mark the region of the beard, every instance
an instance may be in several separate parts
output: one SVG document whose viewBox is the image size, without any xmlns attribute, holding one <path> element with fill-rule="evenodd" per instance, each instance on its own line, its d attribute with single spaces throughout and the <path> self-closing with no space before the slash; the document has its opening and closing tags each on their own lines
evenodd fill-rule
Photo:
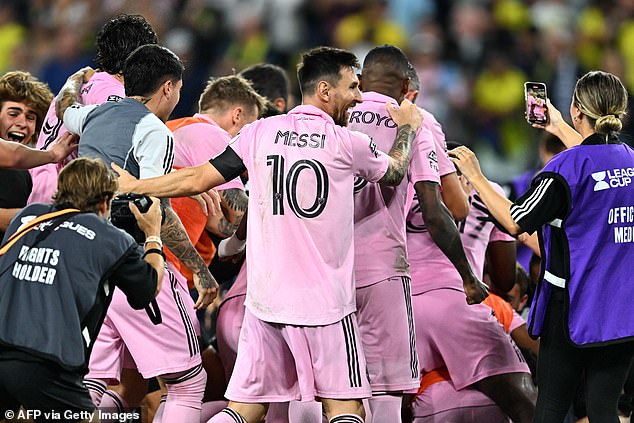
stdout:
<svg viewBox="0 0 634 423">
<path fill-rule="evenodd" d="M 336 124 L 343 127 L 347 127 L 349 118 L 348 108 L 344 108 L 333 116 L 333 119 L 335 123 Z"/>
</svg>

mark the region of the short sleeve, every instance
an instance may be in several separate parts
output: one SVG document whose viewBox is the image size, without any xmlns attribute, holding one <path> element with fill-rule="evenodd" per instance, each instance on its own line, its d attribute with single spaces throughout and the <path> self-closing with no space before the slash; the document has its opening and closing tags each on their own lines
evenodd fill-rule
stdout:
<svg viewBox="0 0 634 423">
<path fill-rule="evenodd" d="M 139 175 L 140 179 L 144 179 L 164 175 L 171 172 L 174 158 L 174 142 L 173 137 L 170 131 L 157 125 L 157 126 L 146 130 L 141 134 L 134 134 L 139 136 L 133 142 L 135 150 L 134 154 L 139 166 Z"/>
<path fill-rule="evenodd" d="M 411 160 L 408 169 L 408 176 L 411 183 L 414 184 L 421 181 L 426 181 L 440 183 L 440 179 L 438 163 L 438 158 L 432 132 L 422 125 L 417 132 L 416 136 L 412 144 Z"/>
<path fill-rule="evenodd" d="M 66 109 L 64 113 L 64 118 L 63 123 L 67 130 L 72 133 L 81 136 L 85 122 L 87 117 L 98 105 L 90 105 L 86 106 L 78 104 L 74 104 Z"/>
<path fill-rule="evenodd" d="M 352 163 L 355 176 L 359 176 L 370 182 L 378 182 L 384 176 L 387 171 L 389 163 L 389 156 L 378 149 L 376 145 L 369 136 L 356 131 L 349 131 L 352 157 Z"/>
<path fill-rule="evenodd" d="M 524 231 L 531 234 L 543 225 L 555 219 L 564 217 L 563 215 L 566 208 L 565 200 L 566 196 L 565 188 L 560 180 L 552 177 L 541 177 L 510 207 L 511 217 L 520 227 Z"/>
<path fill-rule="evenodd" d="M 511 333 L 516 329 L 526 324 L 526 322 L 514 309 L 513 311 L 513 315 L 509 329 L 509 333 Z"/>
</svg>

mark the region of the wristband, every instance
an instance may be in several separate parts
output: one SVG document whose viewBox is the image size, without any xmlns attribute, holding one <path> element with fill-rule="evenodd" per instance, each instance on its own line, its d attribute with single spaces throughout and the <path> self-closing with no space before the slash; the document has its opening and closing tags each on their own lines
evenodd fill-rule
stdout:
<svg viewBox="0 0 634 423">
<path fill-rule="evenodd" d="M 242 240 L 238 239 L 234 232 L 234 234 L 231 237 L 224 239 L 219 243 L 217 251 L 219 257 L 223 258 L 232 256 L 242 252 L 245 248 L 246 244 L 246 239 Z"/>
<path fill-rule="evenodd" d="M 152 242 L 157 243 L 162 249 L 163 245 L 161 238 L 157 236 L 150 236 L 148 237 L 147 237 L 144 243 L 144 248 L 148 243 Z"/>
<path fill-rule="evenodd" d="M 149 254 L 158 254 L 162 256 L 163 260 L 165 260 L 165 255 L 162 249 L 154 248 L 152 248 L 145 251 L 142 257 L 144 258 Z"/>
</svg>

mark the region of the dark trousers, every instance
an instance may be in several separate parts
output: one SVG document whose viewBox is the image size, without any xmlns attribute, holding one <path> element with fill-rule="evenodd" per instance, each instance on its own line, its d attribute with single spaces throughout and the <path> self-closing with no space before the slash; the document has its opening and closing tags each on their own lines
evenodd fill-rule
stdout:
<svg viewBox="0 0 634 423">
<path fill-rule="evenodd" d="M 43 414 L 34 419 L 38 422 L 50 421 L 61 422 L 72 422 L 84 420 L 83 416 L 75 419 L 73 414 L 64 414 L 70 411 L 78 413 L 94 411 L 94 407 L 89 394 L 83 383 L 83 379 L 80 374 L 63 369 L 54 363 L 42 361 L 24 361 L 12 358 L 8 359 L 0 354 L 0 413 L 0 420 L 4 417 L 7 410 L 17 410 L 21 404 L 25 409 L 49 412 L 48 416 Z M 51 412 L 56 411 L 57 415 Z"/>
<path fill-rule="evenodd" d="M 541 337 L 537 373 L 538 396 L 534 422 L 539 423 L 562 423 L 567 414 L 578 386 L 585 376 L 585 390 L 587 413 L 591 423 L 618 423 L 617 404 L 634 355 L 634 342 L 629 342 L 597 347 L 583 348 L 574 347 L 567 339 L 563 322 L 565 294 L 563 289 L 556 288 L 550 300 Z"/>
</svg>

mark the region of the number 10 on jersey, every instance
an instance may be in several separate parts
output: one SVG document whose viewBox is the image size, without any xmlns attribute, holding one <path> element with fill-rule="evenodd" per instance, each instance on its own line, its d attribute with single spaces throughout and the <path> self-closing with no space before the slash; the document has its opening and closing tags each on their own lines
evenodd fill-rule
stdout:
<svg viewBox="0 0 634 423">
<path fill-rule="evenodd" d="M 320 215 L 325 209 L 328 197 L 329 185 L 328 173 L 323 164 L 316 160 L 312 159 L 304 159 L 297 161 L 291 165 L 287 174 L 285 171 L 285 158 L 279 155 L 269 155 L 267 158 L 267 166 L 273 166 L 273 174 L 272 209 L 273 215 L 284 215 L 284 198 L 295 215 L 300 218 L 314 218 Z M 300 183 L 300 176 L 304 170 L 313 172 L 316 180 L 315 200 L 310 207 L 304 208 L 299 204 L 298 193 L 303 188 Z"/>
</svg>

